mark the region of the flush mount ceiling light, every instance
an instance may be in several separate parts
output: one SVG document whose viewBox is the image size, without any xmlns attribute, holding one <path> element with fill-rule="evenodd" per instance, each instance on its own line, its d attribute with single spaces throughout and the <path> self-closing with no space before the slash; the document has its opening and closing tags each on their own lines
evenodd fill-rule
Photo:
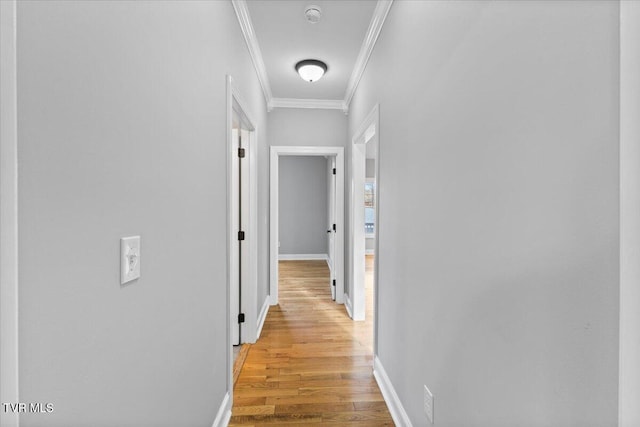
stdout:
<svg viewBox="0 0 640 427">
<path fill-rule="evenodd" d="M 324 74 L 327 70 L 327 65 L 323 62 L 318 60 L 310 59 L 299 61 L 295 66 L 295 69 L 303 80 L 310 82 L 314 82 L 320 79 Z"/>
<path fill-rule="evenodd" d="M 310 5 L 305 8 L 305 16 L 308 22 L 315 24 L 319 22 L 321 18 L 322 14 L 322 12 L 319 6 L 314 5 Z"/>
</svg>

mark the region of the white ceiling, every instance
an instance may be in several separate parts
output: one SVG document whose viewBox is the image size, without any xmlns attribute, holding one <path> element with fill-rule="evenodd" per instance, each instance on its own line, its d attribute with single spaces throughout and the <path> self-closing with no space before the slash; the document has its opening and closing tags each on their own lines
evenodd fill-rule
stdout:
<svg viewBox="0 0 640 427">
<path fill-rule="evenodd" d="M 372 19 L 378 0 L 252 0 L 247 2 L 249 13 L 261 52 L 273 97 L 279 98 L 344 100 L 348 84 Z M 311 83 L 303 81 L 297 74 L 294 67 L 297 62 L 304 59 L 319 59 L 328 64 L 328 70 L 325 76 L 317 82 Z M 307 5 L 318 5 L 322 10 L 322 20 L 316 24 L 309 23 L 303 15 Z"/>
</svg>

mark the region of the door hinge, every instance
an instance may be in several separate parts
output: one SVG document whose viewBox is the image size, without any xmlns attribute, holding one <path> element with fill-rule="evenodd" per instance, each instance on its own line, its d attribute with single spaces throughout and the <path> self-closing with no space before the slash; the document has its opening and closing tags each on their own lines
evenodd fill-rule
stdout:
<svg viewBox="0 0 640 427">
<path fill-rule="evenodd" d="M 245 157 L 245 149 L 243 148 L 238 148 L 238 157 L 243 158 Z"/>
<path fill-rule="evenodd" d="M 238 240 L 241 241 L 245 240 L 245 232 L 243 231 L 239 231 L 238 234 Z"/>
<path fill-rule="evenodd" d="M 238 316 L 238 323 L 244 323 L 245 321 L 245 315 L 244 313 L 240 313 Z"/>
<path fill-rule="evenodd" d="M 333 168 L 332 172 L 334 176 L 335 174 L 336 176 L 336 168 Z"/>
<path fill-rule="evenodd" d="M 333 285 L 335 288 L 336 284 L 336 279 L 333 279 L 332 283 L 332 287 Z"/>
<path fill-rule="evenodd" d="M 336 223 L 335 225 L 334 223 L 332 227 L 334 232 L 337 231 Z"/>
</svg>

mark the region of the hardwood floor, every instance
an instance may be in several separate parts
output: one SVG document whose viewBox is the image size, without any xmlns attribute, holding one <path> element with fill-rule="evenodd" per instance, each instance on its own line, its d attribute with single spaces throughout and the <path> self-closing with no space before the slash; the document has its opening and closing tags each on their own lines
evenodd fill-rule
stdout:
<svg viewBox="0 0 640 427">
<path fill-rule="evenodd" d="M 393 422 L 372 373 L 372 289 L 367 292 L 367 321 L 354 323 L 346 313 L 344 306 L 335 304 L 331 299 L 328 268 L 324 261 L 280 261 L 280 305 L 271 307 L 259 341 L 251 346 L 234 390 L 234 402 L 230 426 L 290 426 L 314 424 L 319 425 L 364 427 L 393 426 Z M 368 257 L 367 264 L 369 270 L 373 262 Z M 368 280 L 371 289 L 371 273 L 367 272 Z"/>
<path fill-rule="evenodd" d="M 249 350 L 252 344 L 242 344 L 239 349 L 236 357 L 234 361 L 233 370 L 233 384 L 235 385 L 239 377 L 240 373 L 245 361 Z M 235 347 L 234 350 L 235 353 Z"/>
</svg>

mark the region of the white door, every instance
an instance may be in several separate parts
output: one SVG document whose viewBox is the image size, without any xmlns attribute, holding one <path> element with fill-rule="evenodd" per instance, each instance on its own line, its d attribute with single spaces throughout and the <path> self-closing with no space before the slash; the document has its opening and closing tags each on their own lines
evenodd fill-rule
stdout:
<svg viewBox="0 0 640 427">
<path fill-rule="evenodd" d="M 239 204 L 239 226 L 238 240 L 239 264 L 238 268 L 240 281 L 239 292 L 239 300 L 238 309 L 240 314 L 238 318 L 239 343 L 243 343 L 247 342 L 244 325 L 245 325 L 245 314 L 247 311 L 247 299 L 243 297 L 243 290 L 247 290 L 249 283 L 249 246 L 245 239 L 245 234 L 249 228 L 249 196 L 250 192 L 249 187 L 249 152 L 248 148 L 249 138 L 249 132 L 241 121 L 238 158 L 239 168 L 239 187 L 240 191 Z"/>
<path fill-rule="evenodd" d="M 249 249 L 244 240 L 249 221 L 248 214 L 249 200 L 248 157 L 248 144 L 249 132 L 243 124 L 238 113 L 234 109 L 232 125 L 232 142 L 231 147 L 232 153 L 231 168 L 232 186 L 231 203 L 235 208 L 231 220 L 231 226 L 234 231 L 231 249 L 233 253 L 230 275 L 231 279 L 231 313 L 233 321 L 232 330 L 232 344 L 237 345 L 246 341 L 246 337 L 243 337 L 244 305 L 242 297 L 243 289 L 248 286 L 249 258 Z"/>
<path fill-rule="evenodd" d="M 328 239 L 328 263 L 330 271 L 330 279 L 329 284 L 331 291 L 332 298 L 334 301 L 336 297 L 335 276 L 335 250 L 336 218 L 335 209 L 336 211 L 336 159 L 335 156 L 328 158 L 328 217 L 327 233 Z"/>
<path fill-rule="evenodd" d="M 236 156 L 239 146 L 240 124 L 238 114 L 234 110 L 233 113 L 231 151 L 231 182 L 232 188 L 230 196 L 231 210 L 230 226 L 232 231 L 236 231 L 240 229 L 239 221 L 238 208 L 240 204 L 239 172 L 239 165 L 236 160 Z M 232 255 L 230 269 L 230 298 L 232 345 L 236 345 L 240 344 L 240 325 L 235 322 L 240 312 L 240 259 L 236 256 Z M 231 244 L 231 248 L 232 254 L 238 254 L 240 246 L 238 240 L 234 238 L 235 233 L 232 233 Z"/>
</svg>

